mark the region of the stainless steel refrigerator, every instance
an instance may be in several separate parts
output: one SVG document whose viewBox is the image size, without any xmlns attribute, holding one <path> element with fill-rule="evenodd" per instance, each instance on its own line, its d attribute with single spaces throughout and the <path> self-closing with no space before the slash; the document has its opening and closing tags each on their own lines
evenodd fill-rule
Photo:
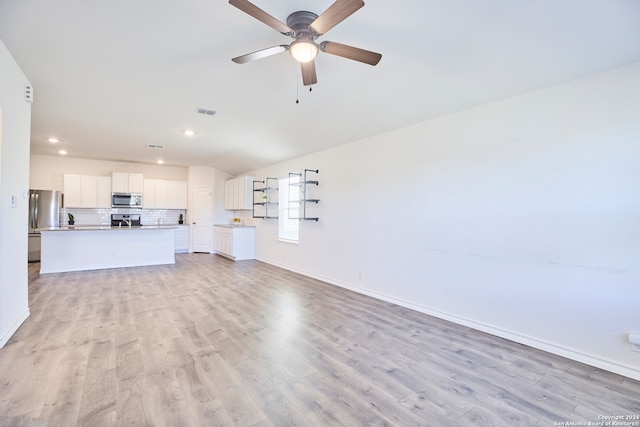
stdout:
<svg viewBox="0 0 640 427">
<path fill-rule="evenodd" d="M 29 207 L 29 224 L 28 247 L 28 262 L 36 262 L 40 261 L 40 255 L 41 239 L 40 232 L 35 230 L 39 228 L 59 227 L 60 223 L 60 210 L 62 206 L 62 193 L 59 191 L 43 190 L 30 190 Z"/>
</svg>

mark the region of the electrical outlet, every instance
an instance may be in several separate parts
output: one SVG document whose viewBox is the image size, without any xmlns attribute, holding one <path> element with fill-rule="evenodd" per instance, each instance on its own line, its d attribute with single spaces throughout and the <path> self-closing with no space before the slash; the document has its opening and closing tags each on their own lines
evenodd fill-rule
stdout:
<svg viewBox="0 0 640 427">
<path fill-rule="evenodd" d="M 10 202 L 9 207 L 12 208 L 16 208 L 16 197 L 15 195 L 11 195 L 10 198 Z"/>
</svg>

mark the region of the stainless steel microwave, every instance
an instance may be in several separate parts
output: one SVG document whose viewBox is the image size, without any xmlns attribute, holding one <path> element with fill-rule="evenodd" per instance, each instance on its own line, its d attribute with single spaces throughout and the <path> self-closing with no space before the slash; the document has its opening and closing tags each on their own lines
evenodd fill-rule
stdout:
<svg viewBox="0 0 640 427">
<path fill-rule="evenodd" d="M 112 193 L 112 207 L 115 208 L 121 207 L 136 208 L 142 208 L 142 194 L 138 193 Z"/>
</svg>

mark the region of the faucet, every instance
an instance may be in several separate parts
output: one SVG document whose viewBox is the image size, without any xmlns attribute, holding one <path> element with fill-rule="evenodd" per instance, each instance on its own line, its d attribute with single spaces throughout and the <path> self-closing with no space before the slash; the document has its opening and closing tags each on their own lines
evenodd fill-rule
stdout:
<svg viewBox="0 0 640 427">
<path fill-rule="evenodd" d="M 123 219 L 123 222 L 125 222 L 125 224 L 128 224 L 128 227 L 131 228 L 131 220 L 129 219 Z"/>
</svg>

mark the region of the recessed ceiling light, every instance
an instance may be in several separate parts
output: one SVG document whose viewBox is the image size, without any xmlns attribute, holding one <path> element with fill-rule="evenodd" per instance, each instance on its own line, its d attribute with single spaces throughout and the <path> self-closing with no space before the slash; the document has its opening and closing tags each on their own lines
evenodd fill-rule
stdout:
<svg viewBox="0 0 640 427">
<path fill-rule="evenodd" d="M 192 136 L 194 135 L 194 131 L 192 130 L 185 130 L 184 133 L 186 136 Z"/>
<path fill-rule="evenodd" d="M 164 164 L 164 161 L 161 159 L 160 159 L 156 161 L 158 162 L 156 163 L 160 164 Z"/>
<path fill-rule="evenodd" d="M 57 152 L 61 155 L 66 155 L 67 153 L 68 152 L 64 150 L 60 150 Z"/>
<path fill-rule="evenodd" d="M 48 137 L 48 141 L 51 143 L 58 143 L 59 141 L 60 140 L 54 137 L 50 137 L 49 139 Z"/>
</svg>

